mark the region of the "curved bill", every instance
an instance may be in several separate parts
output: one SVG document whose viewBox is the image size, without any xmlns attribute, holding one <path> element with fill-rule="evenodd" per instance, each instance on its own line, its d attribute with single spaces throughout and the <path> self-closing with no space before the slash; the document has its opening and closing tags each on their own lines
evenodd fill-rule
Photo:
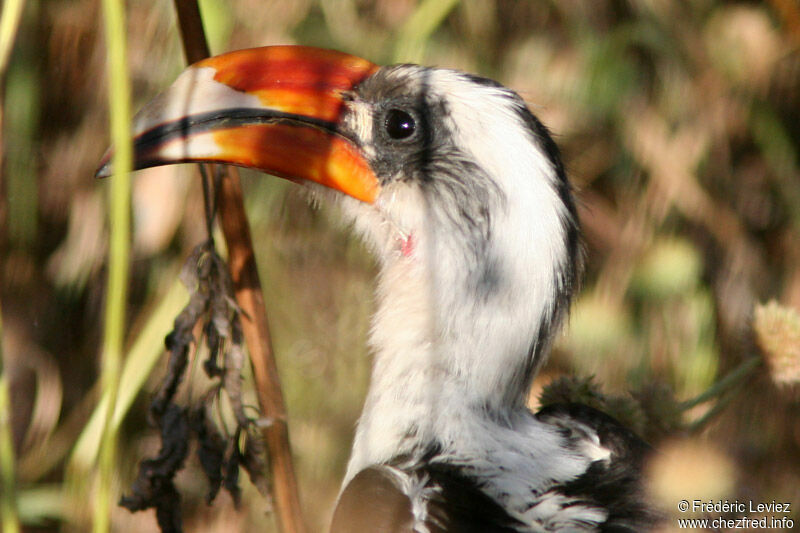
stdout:
<svg viewBox="0 0 800 533">
<path fill-rule="evenodd" d="M 356 146 L 338 133 L 345 98 L 358 84 L 377 70 L 377 66 L 361 58 L 333 51 L 299 46 L 277 46 L 241 50 L 216 56 L 196 63 L 183 72 L 172 86 L 149 103 L 134 117 L 134 169 L 186 162 L 218 162 L 253 168 L 295 181 L 310 180 L 340 191 L 366 202 L 374 201 L 379 188 L 378 180 Z M 102 160 L 96 176 L 103 177 L 111 174 L 109 150 Z"/>
</svg>

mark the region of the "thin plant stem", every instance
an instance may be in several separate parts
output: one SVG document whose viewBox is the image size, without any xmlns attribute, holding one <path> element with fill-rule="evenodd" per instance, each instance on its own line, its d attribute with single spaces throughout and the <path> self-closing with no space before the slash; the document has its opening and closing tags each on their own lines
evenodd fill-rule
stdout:
<svg viewBox="0 0 800 533">
<path fill-rule="evenodd" d="M 735 386 L 757 368 L 762 361 L 760 357 L 751 357 L 746 359 L 737 367 L 727 375 L 708 389 L 696 397 L 680 404 L 681 410 L 687 410 L 714 398 L 720 396 Z"/>
<path fill-rule="evenodd" d="M 0 14 L 0 73 L 4 75 L 8 64 L 13 46 L 19 26 L 23 10 L 25 4 L 24 0 L 6 0 L 3 4 Z"/>
<path fill-rule="evenodd" d="M 118 431 L 111 422 L 115 410 L 116 396 L 119 385 L 123 350 L 130 248 L 130 173 L 132 166 L 132 144 L 130 138 L 131 111 L 130 106 L 130 86 L 126 53 L 126 35 L 124 5 L 121 0 L 102 0 L 103 7 L 108 71 L 110 76 L 109 91 L 110 123 L 113 144 L 115 148 L 113 159 L 114 174 L 109 185 L 109 224 L 110 230 L 108 276 L 106 299 L 101 381 L 103 390 L 102 399 L 107 405 L 99 456 L 97 492 L 93 514 L 93 532 L 104 533 L 110 530 L 113 485 Z"/>
<path fill-rule="evenodd" d="M 15 455 L 13 445 L 10 409 L 10 400 L 8 376 L 4 369 L 3 333 L 2 322 L 2 310 L 0 307 L 0 518 L 0 524 L 3 532 L 12 533 L 18 533 L 20 529 L 15 471 Z"/>
<path fill-rule="evenodd" d="M 172 319 L 181 311 L 187 300 L 187 290 L 179 280 L 175 280 L 159 302 L 148 314 L 148 318 L 140 332 L 127 351 L 121 372 L 120 385 L 114 400 L 115 406 L 111 427 L 118 429 L 137 396 L 144 387 L 148 377 L 163 354 L 164 338 L 172 326 Z M 97 460 L 101 438 L 102 425 L 107 415 L 107 406 L 104 399 L 98 403 L 80 435 L 75 441 L 68 464 L 67 471 L 83 472 L 90 468 Z"/>
<path fill-rule="evenodd" d="M 250 358 L 259 402 L 263 415 L 274 422 L 262 428 L 262 435 L 266 443 L 271 473 L 271 485 L 278 528 L 283 533 L 303 533 L 307 531 L 300 503 L 298 486 L 290 447 L 286 409 L 271 341 L 271 337 L 251 237 L 249 224 L 245 212 L 239 175 L 235 168 L 227 168 L 219 179 L 212 164 L 207 170 L 216 188 L 216 204 L 229 255 L 228 263 L 238 303 L 243 312 L 242 327 Z M 187 62 L 193 63 L 206 57 L 210 54 L 196 0 L 174 0 Z"/>
<path fill-rule="evenodd" d="M 688 430 L 690 434 L 694 434 L 700 432 L 707 424 L 724 410 L 730 403 L 735 396 L 734 394 L 728 394 L 723 396 L 702 416 L 689 425 Z"/>
<path fill-rule="evenodd" d="M 5 533 L 18 533 L 20 528 L 15 465 L 15 453 L 13 445 L 9 383 L 8 375 L 5 370 L 3 345 L 4 339 L 2 323 L 2 309 L 0 305 L 0 525 Z M 0 13 L 0 178 L 3 174 L 4 136 L 3 108 L 5 101 L 5 84 L 7 68 L 25 4 L 23 0 L 5 0 Z"/>
<path fill-rule="evenodd" d="M 417 63 L 422 62 L 425 45 L 431 35 L 441 24 L 447 16 L 458 4 L 460 0 L 423 0 L 404 24 L 399 31 L 393 56 L 394 62 L 412 62 Z"/>
<path fill-rule="evenodd" d="M 4 174 L 5 145 L 4 138 L 4 120 L 5 86 L 7 70 L 12 50 L 16 37 L 20 23 L 25 3 L 24 0 L 6 0 L 3 4 L 0 14 L 0 185 Z"/>
</svg>

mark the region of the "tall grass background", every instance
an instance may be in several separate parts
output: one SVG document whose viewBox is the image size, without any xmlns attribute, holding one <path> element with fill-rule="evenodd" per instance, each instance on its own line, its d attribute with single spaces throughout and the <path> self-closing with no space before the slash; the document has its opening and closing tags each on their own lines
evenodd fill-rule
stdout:
<svg viewBox="0 0 800 533">
<path fill-rule="evenodd" d="M 382 63 L 409 61 L 458 68 L 492 77 L 517 90 L 554 133 L 579 197 L 586 249 L 587 276 L 565 331 L 531 396 L 532 407 L 543 385 L 559 376 L 590 375 L 608 395 L 644 394 L 655 411 L 641 429 L 659 450 L 652 487 L 667 505 L 695 497 L 800 503 L 800 404 L 797 386 L 798 335 L 785 334 L 773 349 L 758 343 L 752 326 L 757 305 L 776 299 L 789 324 L 800 301 L 800 8 L 792 1 L 753 2 L 652 0 L 534 1 L 490 0 L 202 0 L 201 6 L 213 53 L 260 45 L 293 43 L 336 48 Z M 191 168 L 168 167 L 139 172 L 131 178 L 130 276 L 125 301 L 107 297 L 110 180 L 93 180 L 94 167 L 109 144 L 108 56 L 100 1 L 91 0 L 25 0 L 2 85 L 2 174 L 0 204 L 0 290 L 3 364 L 0 368 L 0 430 L 10 430 L 13 456 L 0 440 L 4 501 L 28 531 L 85 531 L 98 520 L 90 513 L 100 497 L 92 480 L 103 427 L 109 424 L 121 431 L 110 482 L 112 531 L 155 531 L 153 513 L 130 514 L 112 504 L 134 478 L 137 461 L 158 451 L 157 434 L 144 420 L 148 398 L 164 371 L 162 340 L 187 296 L 175 283 L 183 260 L 204 235 L 202 192 Z M 336 496 L 369 375 L 370 356 L 365 346 L 375 265 L 360 244 L 335 222 L 335 213 L 309 207 L 296 186 L 254 173 L 243 173 L 246 198 L 285 393 L 303 503 L 311 531 L 323 531 Z M 184 64 L 170 0 L 139 0 L 125 5 L 128 69 L 134 109 L 170 84 Z M 245 482 L 239 511 L 224 495 L 206 507 L 204 481 L 193 459 L 179 477 L 187 532 L 274 531 L 268 503 Z M 125 308 L 124 361 L 115 403 L 99 397 L 107 300 Z M 687 403 L 765 351 L 768 365 L 748 366 L 718 411 L 714 401 L 687 404 L 680 424 L 664 390 Z M 775 362 L 779 351 L 795 350 L 788 369 Z M 195 364 L 191 380 L 203 387 Z"/>
</svg>

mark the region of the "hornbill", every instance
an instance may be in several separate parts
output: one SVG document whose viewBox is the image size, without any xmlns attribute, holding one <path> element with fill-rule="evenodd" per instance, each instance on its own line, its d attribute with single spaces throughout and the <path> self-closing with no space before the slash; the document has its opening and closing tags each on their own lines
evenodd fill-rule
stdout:
<svg viewBox="0 0 800 533">
<path fill-rule="evenodd" d="M 314 193 L 335 202 L 378 259 L 377 304 L 369 339 L 374 356 L 372 377 L 332 525 L 332 531 L 435 532 L 634 531 L 647 530 L 654 516 L 643 494 L 640 467 L 648 446 L 610 417 L 587 407 L 573 404 L 550 406 L 533 415 L 525 406 L 529 388 L 566 314 L 580 274 L 579 228 L 572 192 L 556 145 L 547 130 L 515 92 L 491 80 L 452 70 L 405 64 L 381 67 L 348 54 L 306 47 L 280 46 L 235 51 L 198 62 L 182 73 L 173 85 L 139 112 L 134 124 L 135 168 L 191 161 L 220 162 L 249 167 L 308 184 Z M 111 166 L 106 158 L 97 174 L 109 175 Z"/>
</svg>

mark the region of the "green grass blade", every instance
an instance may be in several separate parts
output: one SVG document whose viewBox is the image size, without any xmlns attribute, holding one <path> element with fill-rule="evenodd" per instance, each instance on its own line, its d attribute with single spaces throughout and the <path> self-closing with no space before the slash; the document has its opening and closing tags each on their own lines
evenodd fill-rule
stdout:
<svg viewBox="0 0 800 533">
<path fill-rule="evenodd" d="M 460 0 L 424 0 L 399 31 L 393 57 L 394 62 L 402 62 L 421 63 L 424 59 L 425 45 L 431 34 L 439 27 L 446 17 L 458 4 Z"/>
<path fill-rule="evenodd" d="M 114 473 L 116 461 L 117 432 L 111 423 L 115 407 L 123 350 L 130 249 L 130 171 L 132 167 L 132 146 L 130 138 L 131 113 L 130 106 L 130 85 L 126 52 L 126 35 L 124 5 L 121 0 L 102 0 L 104 20 L 108 71 L 110 76 L 109 97 L 112 140 L 115 147 L 113 163 L 114 173 L 109 186 L 109 223 L 110 229 L 108 286 L 106 300 L 101 380 L 102 386 L 102 400 L 107 405 L 99 457 L 96 499 L 93 511 L 93 530 L 97 533 L 104 533 L 110 530 L 110 523 Z"/>
<path fill-rule="evenodd" d="M 10 57 L 11 50 L 13 46 L 25 3 L 24 0 L 6 0 L 3 4 L 2 11 L 0 14 L 0 73 L 4 74 Z"/>
<path fill-rule="evenodd" d="M 4 369 L 4 362 L 2 316 L 2 311 L 0 307 L 0 518 L 0 523 L 4 532 L 11 533 L 18 533 L 20 529 L 16 483 L 15 466 L 15 455 L 13 444 L 10 410 L 10 398 L 8 376 Z M 24 6 L 24 0 L 5 0 L 0 15 L 0 96 L 3 95 L 6 70 L 21 18 Z M 0 98 L 0 130 L 3 129 L 3 116 L 2 101 Z M 2 154 L 0 154 L 0 167 L 2 164 Z"/>
<path fill-rule="evenodd" d="M 2 320 L 2 311 L 0 307 L 0 511 L 2 531 L 9 533 L 18 533 L 20 530 L 15 472 L 15 455 L 13 445 L 10 410 L 10 401 L 8 376 L 4 369 L 3 335 Z"/>
<path fill-rule="evenodd" d="M 122 370 L 119 389 L 117 393 L 114 412 L 110 422 L 110 427 L 115 430 L 119 428 L 122 421 L 149 377 L 153 368 L 164 352 L 164 338 L 172 327 L 172 321 L 187 302 L 187 291 L 179 280 L 175 280 L 156 308 L 151 312 L 148 320 L 128 352 Z M 72 473 L 85 473 L 95 463 L 100 446 L 101 435 L 108 410 L 108 401 L 103 397 L 77 440 L 72 452 L 68 469 Z"/>
</svg>

